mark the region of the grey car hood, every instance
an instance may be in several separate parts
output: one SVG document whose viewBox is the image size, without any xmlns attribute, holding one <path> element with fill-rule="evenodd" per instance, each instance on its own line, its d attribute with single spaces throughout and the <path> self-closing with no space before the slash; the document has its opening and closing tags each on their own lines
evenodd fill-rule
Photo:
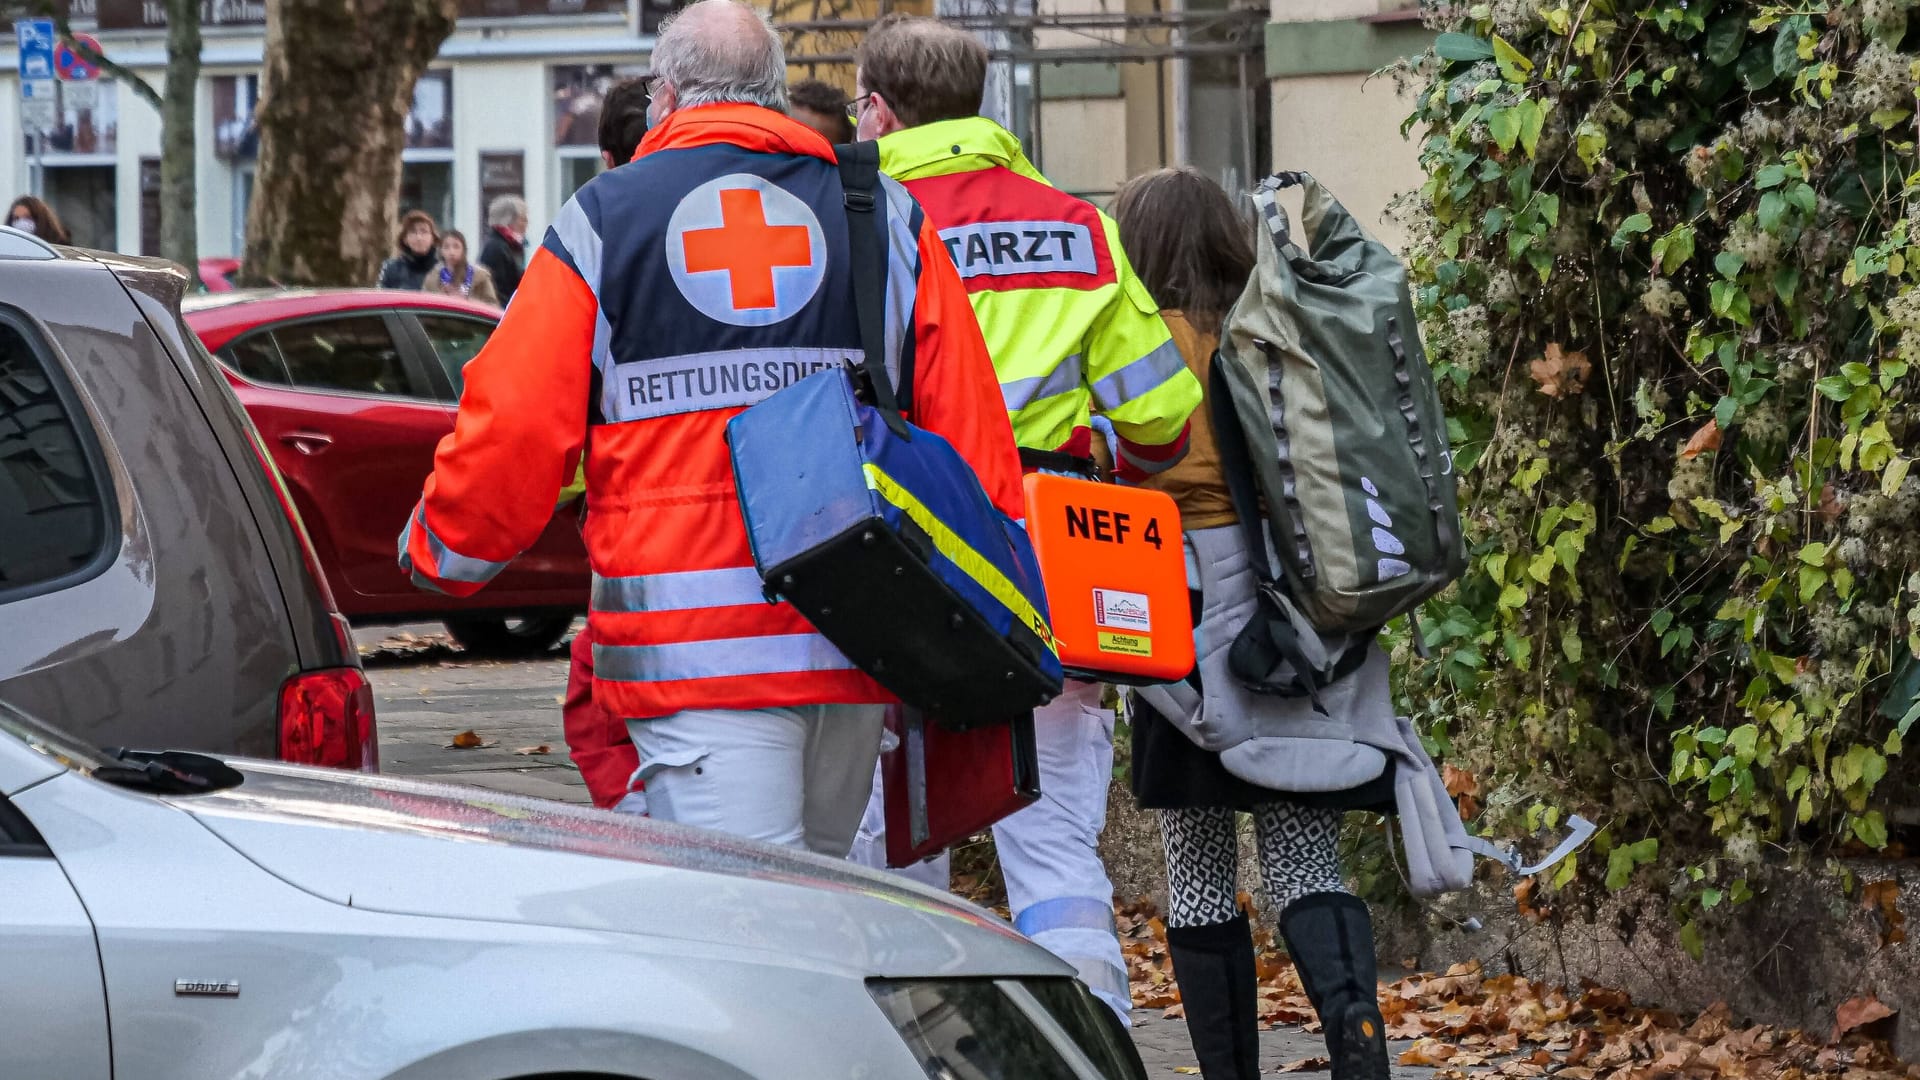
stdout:
<svg viewBox="0 0 1920 1080">
<path fill-rule="evenodd" d="M 763 951 L 793 962 L 821 964 L 874 976 L 1061 975 L 1071 971 L 990 914 L 909 882 L 838 861 L 628 815 L 445 785 L 263 762 L 231 761 L 247 778 L 235 789 L 172 800 L 261 868 L 304 891 L 351 907 L 395 913 L 618 932 Z"/>
</svg>

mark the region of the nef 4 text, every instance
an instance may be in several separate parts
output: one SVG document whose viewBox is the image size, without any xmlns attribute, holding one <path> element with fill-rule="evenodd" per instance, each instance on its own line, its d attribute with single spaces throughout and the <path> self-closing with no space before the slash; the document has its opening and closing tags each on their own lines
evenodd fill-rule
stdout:
<svg viewBox="0 0 1920 1080">
<path fill-rule="evenodd" d="M 1132 514 L 1095 508 L 1066 506 L 1067 535 L 1071 538 L 1084 538 L 1105 543 L 1125 543 L 1132 528 Z M 1158 517 L 1149 518 L 1140 539 L 1158 549 L 1163 546 Z"/>
</svg>

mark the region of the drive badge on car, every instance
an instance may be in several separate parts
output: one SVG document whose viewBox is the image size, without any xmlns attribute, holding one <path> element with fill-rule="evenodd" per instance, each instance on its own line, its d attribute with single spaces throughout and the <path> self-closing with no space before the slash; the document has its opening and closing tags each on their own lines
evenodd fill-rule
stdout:
<svg viewBox="0 0 1920 1080">
<path fill-rule="evenodd" d="M 240 985 L 237 980 L 219 981 L 209 981 L 180 979 L 176 981 L 174 990 L 177 995 L 222 996 L 237 997 L 240 993 Z"/>
</svg>

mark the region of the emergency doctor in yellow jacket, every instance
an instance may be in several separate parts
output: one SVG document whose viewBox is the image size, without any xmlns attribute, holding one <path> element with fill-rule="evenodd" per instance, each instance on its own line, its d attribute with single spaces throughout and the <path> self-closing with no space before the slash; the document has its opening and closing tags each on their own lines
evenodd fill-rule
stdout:
<svg viewBox="0 0 1920 1080">
<path fill-rule="evenodd" d="M 892 15 L 879 20 L 860 47 L 853 114 L 860 139 L 878 139 L 882 172 L 905 185 L 919 201 L 961 274 L 993 362 L 1025 468 L 1091 474 L 1094 412 L 1109 420 L 1117 436 L 1115 476 L 1135 482 L 1171 467 L 1187 451 L 1188 417 L 1201 400 L 1201 390 L 1120 245 L 1116 224 L 1090 204 L 1058 190 L 1027 160 L 1016 137 L 980 113 L 988 59 L 985 46 L 960 29 L 926 18 Z M 1036 714 L 1042 800 L 995 826 L 995 838 L 1017 928 L 1070 963 L 1093 991 L 1126 1020 L 1131 998 L 1112 919 L 1112 887 L 1097 853 L 1111 772 L 1113 711 L 1102 707 L 1100 685 L 1069 681 L 1066 693 Z M 875 862 L 885 824 L 876 803 L 871 805 L 855 854 Z"/>
</svg>

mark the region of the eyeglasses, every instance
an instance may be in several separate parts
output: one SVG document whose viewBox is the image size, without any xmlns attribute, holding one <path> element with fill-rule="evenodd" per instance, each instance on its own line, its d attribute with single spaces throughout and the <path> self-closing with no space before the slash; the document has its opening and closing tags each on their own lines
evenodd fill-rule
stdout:
<svg viewBox="0 0 1920 1080">
<path fill-rule="evenodd" d="M 846 115 L 849 120 L 857 123 L 860 118 L 861 104 L 876 95 L 874 90 L 855 98 L 847 104 Z"/>
<path fill-rule="evenodd" d="M 656 96 L 661 86 L 665 83 L 666 79 L 663 75 L 648 76 L 644 83 L 645 95 L 650 99 Z"/>
</svg>

